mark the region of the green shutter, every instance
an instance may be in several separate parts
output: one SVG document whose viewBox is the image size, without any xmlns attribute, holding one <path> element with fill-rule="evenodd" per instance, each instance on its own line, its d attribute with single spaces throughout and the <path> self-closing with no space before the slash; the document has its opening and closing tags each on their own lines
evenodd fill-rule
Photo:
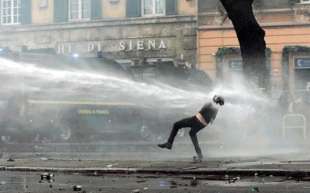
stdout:
<svg viewBox="0 0 310 193">
<path fill-rule="evenodd" d="M 127 0 L 127 1 L 126 11 L 127 17 L 140 17 L 141 15 L 141 0 Z"/>
<path fill-rule="evenodd" d="M 91 0 L 91 18 L 94 19 L 98 19 L 102 18 L 102 7 L 101 0 Z"/>
<path fill-rule="evenodd" d="M 31 16 L 32 12 L 31 9 L 32 3 L 31 5 L 31 0 L 21 0 L 21 23 L 24 24 L 31 24 L 32 18 L 32 14 Z"/>
<path fill-rule="evenodd" d="M 68 4 L 68 0 L 54 0 L 54 22 L 56 23 L 67 22 L 68 20 L 68 6 L 69 6 Z"/>
<path fill-rule="evenodd" d="M 166 0 L 166 15 L 176 15 L 177 13 L 177 0 Z"/>
</svg>

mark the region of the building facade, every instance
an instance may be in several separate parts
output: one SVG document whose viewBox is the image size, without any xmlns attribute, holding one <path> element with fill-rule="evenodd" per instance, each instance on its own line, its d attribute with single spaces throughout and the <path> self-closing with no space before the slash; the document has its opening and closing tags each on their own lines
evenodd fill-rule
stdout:
<svg viewBox="0 0 310 193">
<path fill-rule="evenodd" d="M 99 54 L 114 59 L 120 62 L 131 63 L 140 63 L 144 61 L 165 60 L 170 60 L 176 63 L 180 61 L 190 64 L 196 64 L 196 0 L 86 0 L 0 0 L 1 8 L 0 47 L 16 51 L 54 50 L 58 54 L 78 54 L 84 57 L 95 57 Z"/>
<path fill-rule="evenodd" d="M 194 65 L 208 73 L 214 79 L 220 79 L 228 82 L 242 72 L 239 45 L 233 27 L 219 1 L 210 0 L 78 0 L 0 0 L 0 14 L 1 18 L 0 37 L 0 47 L 16 51 L 32 51 L 49 49 L 60 55 L 78 54 L 87 57 L 97 57 L 99 52 L 101 56 L 115 59 L 119 63 L 139 64 L 148 61 L 164 60 L 172 61 L 176 64 L 180 62 Z M 272 88 L 276 90 L 286 89 L 295 90 L 305 90 L 310 89 L 310 85 L 307 74 L 310 68 L 310 62 L 308 50 L 310 42 L 310 2 L 306 0 L 278 0 L 274 1 L 260 0 L 254 0 L 254 6 L 256 17 L 266 32 L 266 39 L 268 50 L 268 66 L 270 70 L 270 83 Z"/>
<path fill-rule="evenodd" d="M 302 0 L 280 0 L 274 1 L 260 0 L 256 0 L 253 5 L 257 20 L 266 32 L 266 37 L 268 60 L 267 64 L 270 71 L 270 81 L 271 87 L 275 90 L 309 90 L 310 76 L 310 55 L 308 51 L 310 44 L 310 19 L 309 15 L 310 9 L 310 1 Z M 240 56 L 239 45 L 232 25 L 219 2 L 211 1 L 199 1 L 199 13 L 198 22 L 199 26 L 198 33 L 198 63 L 200 68 L 206 70 L 214 79 L 218 78 L 229 83 L 236 73 L 242 73 L 242 65 Z"/>
</svg>

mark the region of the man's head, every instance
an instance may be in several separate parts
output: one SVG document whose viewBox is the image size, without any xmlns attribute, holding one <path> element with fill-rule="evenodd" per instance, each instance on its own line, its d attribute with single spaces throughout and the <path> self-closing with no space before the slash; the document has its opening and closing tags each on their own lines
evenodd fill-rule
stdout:
<svg viewBox="0 0 310 193">
<path fill-rule="evenodd" d="M 213 100 L 215 103 L 221 105 L 221 106 L 224 105 L 224 98 L 222 96 L 214 95 Z"/>
</svg>

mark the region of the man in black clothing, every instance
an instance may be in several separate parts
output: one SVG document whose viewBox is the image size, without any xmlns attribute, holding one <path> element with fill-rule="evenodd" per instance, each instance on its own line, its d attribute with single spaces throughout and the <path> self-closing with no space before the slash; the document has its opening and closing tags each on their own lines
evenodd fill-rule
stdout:
<svg viewBox="0 0 310 193">
<path fill-rule="evenodd" d="M 198 113 L 194 116 L 183 119 L 174 123 L 173 127 L 167 142 L 162 144 L 158 144 L 159 148 L 164 148 L 171 149 L 173 144 L 174 139 L 180 129 L 188 127 L 191 128 L 189 134 L 194 145 L 197 156 L 198 157 L 194 156 L 194 161 L 198 161 L 198 162 L 202 161 L 203 157 L 198 141 L 197 137 L 197 133 L 202 129 L 213 122 L 216 117 L 218 110 L 217 106 L 214 104 L 217 104 L 221 106 L 224 105 L 224 98 L 220 96 L 215 95 L 213 98 L 213 104 L 212 102 L 206 103 Z"/>
</svg>

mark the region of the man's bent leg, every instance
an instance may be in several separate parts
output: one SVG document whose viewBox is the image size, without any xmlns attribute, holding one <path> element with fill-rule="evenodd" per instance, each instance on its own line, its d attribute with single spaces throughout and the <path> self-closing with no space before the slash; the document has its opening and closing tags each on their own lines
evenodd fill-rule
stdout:
<svg viewBox="0 0 310 193">
<path fill-rule="evenodd" d="M 158 146 L 162 148 L 164 148 L 171 149 L 175 138 L 178 132 L 181 128 L 187 127 L 191 127 L 192 126 L 192 122 L 191 124 L 193 118 L 191 116 L 190 118 L 186 118 L 176 122 L 173 125 L 173 127 L 171 131 L 167 142 L 163 144 L 159 144 Z"/>
</svg>

